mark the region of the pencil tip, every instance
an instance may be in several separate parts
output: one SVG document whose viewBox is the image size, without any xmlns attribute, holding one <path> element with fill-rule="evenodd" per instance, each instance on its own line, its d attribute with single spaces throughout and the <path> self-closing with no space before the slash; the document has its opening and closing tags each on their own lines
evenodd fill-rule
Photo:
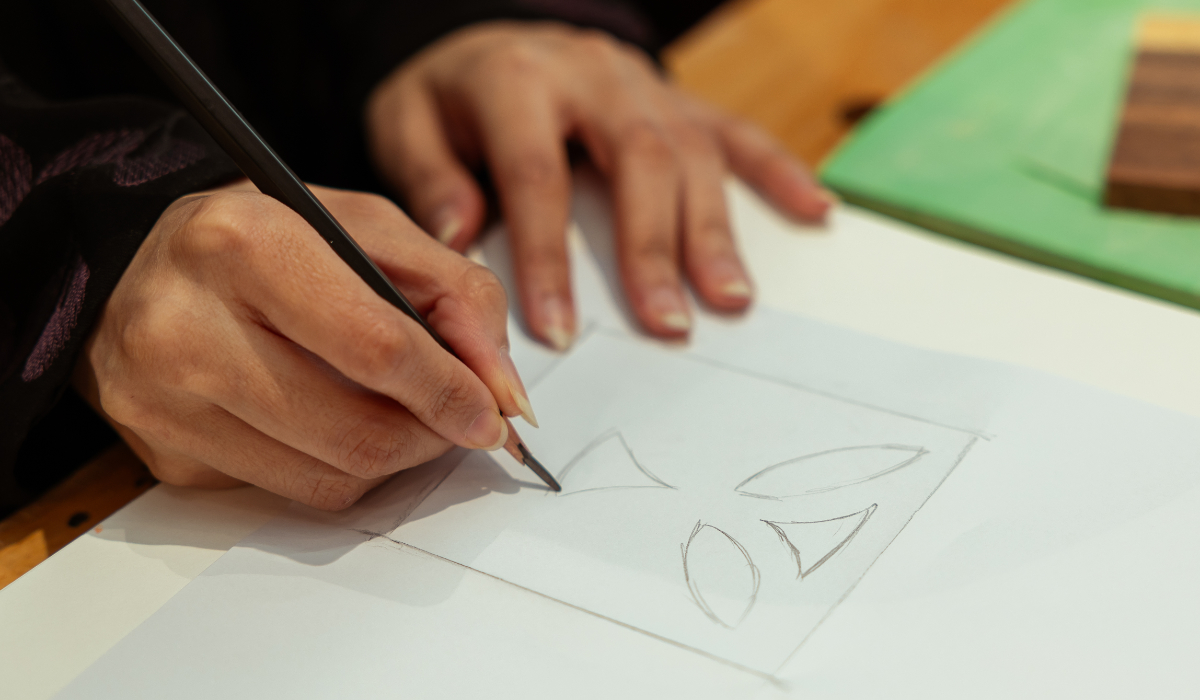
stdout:
<svg viewBox="0 0 1200 700">
<path fill-rule="evenodd" d="M 518 443 L 517 447 L 523 457 L 522 461 L 527 466 L 540 478 L 541 478 L 550 489 L 555 492 L 561 492 L 561 486 L 545 468 L 531 453 L 523 443 Z"/>
</svg>

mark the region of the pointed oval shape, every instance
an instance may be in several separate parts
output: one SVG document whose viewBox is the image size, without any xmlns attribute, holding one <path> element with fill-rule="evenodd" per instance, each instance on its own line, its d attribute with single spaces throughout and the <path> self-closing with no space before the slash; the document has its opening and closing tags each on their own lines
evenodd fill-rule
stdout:
<svg viewBox="0 0 1200 700">
<path fill-rule="evenodd" d="M 804 456 L 769 466 L 740 483 L 734 490 L 744 495 L 761 498 L 778 499 L 824 492 L 872 480 L 911 465 L 929 452 L 922 447 L 899 445 L 875 445 L 835 449 Z"/>
<path fill-rule="evenodd" d="M 734 538 L 716 527 L 697 522 L 687 542 L 681 545 L 685 580 L 694 601 L 709 618 L 718 624 L 731 629 L 742 622 L 754 606 L 760 582 L 759 572 L 746 549 Z"/>
</svg>

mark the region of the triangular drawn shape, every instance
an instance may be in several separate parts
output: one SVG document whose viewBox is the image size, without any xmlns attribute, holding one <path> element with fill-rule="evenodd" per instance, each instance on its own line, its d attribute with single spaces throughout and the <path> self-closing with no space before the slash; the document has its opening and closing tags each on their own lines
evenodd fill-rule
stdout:
<svg viewBox="0 0 1200 700">
<path fill-rule="evenodd" d="M 782 522 L 762 521 L 774 530 L 782 542 L 789 550 L 797 567 L 797 579 L 803 579 L 815 571 L 845 547 L 863 527 L 877 508 L 877 503 L 862 511 L 828 520 L 808 522 Z"/>
<path fill-rule="evenodd" d="M 746 496 L 776 500 L 789 497 L 820 493 L 873 480 L 909 466 L 929 452 L 924 447 L 888 444 L 842 448 L 807 455 L 771 465 L 746 479 L 735 487 L 735 491 Z"/>
<path fill-rule="evenodd" d="M 639 463 L 619 431 L 614 430 L 605 433 L 590 443 L 564 467 L 557 477 L 564 490 L 558 495 L 569 495 L 577 493 L 607 489 L 648 488 L 672 488 Z"/>
<path fill-rule="evenodd" d="M 685 580 L 694 601 L 713 622 L 731 629 L 739 625 L 749 613 L 755 604 L 760 583 L 760 574 L 746 549 L 734 538 L 719 528 L 698 521 L 686 543 L 681 545 Z"/>
</svg>

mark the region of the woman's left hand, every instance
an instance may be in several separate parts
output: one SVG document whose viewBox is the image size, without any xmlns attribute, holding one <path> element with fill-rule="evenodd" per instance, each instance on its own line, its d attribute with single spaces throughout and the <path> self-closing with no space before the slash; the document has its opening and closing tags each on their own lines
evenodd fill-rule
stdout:
<svg viewBox="0 0 1200 700">
<path fill-rule="evenodd" d="M 571 140 L 580 141 L 611 186 L 615 206 L 616 246 L 623 285 L 635 315 L 646 330 L 661 337 L 686 337 L 692 321 L 683 288 L 685 276 L 705 302 L 718 310 L 740 311 L 750 304 L 753 288 L 736 250 L 725 202 L 722 180 L 731 169 L 787 214 L 808 221 L 822 220 L 832 201 L 803 166 L 760 128 L 716 110 L 669 85 L 644 53 L 601 32 L 552 23 L 491 22 L 467 27 L 437 41 L 379 83 L 367 103 L 366 122 L 372 156 L 381 173 L 407 202 L 411 215 L 425 230 L 461 252 L 479 232 L 485 217 L 485 199 L 467 167 L 485 162 L 493 177 L 512 242 L 521 306 L 532 333 L 561 350 L 570 344 L 576 330 L 565 241 L 570 202 L 570 178 L 566 144 Z"/>
</svg>

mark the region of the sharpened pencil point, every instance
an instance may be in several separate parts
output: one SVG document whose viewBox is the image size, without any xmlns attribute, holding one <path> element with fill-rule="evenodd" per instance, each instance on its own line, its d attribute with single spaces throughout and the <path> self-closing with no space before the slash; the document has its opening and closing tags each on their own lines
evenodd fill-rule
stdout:
<svg viewBox="0 0 1200 700">
<path fill-rule="evenodd" d="M 527 466 L 538 476 L 543 480 L 550 489 L 556 492 L 561 492 L 562 489 L 560 485 L 548 471 L 544 467 L 530 452 L 523 443 L 518 443 L 517 447 L 521 454 L 523 463 Z"/>
</svg>

